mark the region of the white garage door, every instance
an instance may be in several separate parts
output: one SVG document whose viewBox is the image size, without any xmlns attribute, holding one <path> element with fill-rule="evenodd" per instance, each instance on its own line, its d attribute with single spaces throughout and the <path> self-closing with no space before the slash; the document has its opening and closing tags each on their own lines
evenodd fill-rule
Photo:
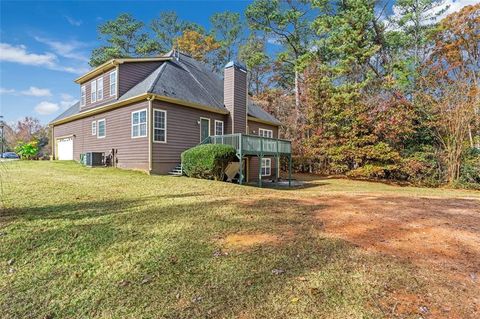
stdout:
<svg viewBox="0 0 480 319">
<path fill-rule="evenodd" d="M 73 137 L 68 137 L 66 138 L 62 138 L 57 140 L 57 148 L 58 160 L 73 160 Z"/>
</svg>

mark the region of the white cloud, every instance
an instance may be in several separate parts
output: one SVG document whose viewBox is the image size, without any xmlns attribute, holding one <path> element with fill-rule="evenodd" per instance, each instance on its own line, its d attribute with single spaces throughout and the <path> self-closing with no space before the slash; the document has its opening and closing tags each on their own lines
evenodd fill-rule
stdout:
<svg viewBox="0 0 480 319">
<path fill-rule="evenodd" d="M 29 96 L 41 97 L 45 97 L 50 96 L 52 95 L 49 89 L 43 89 L 32 86 L 27 90 L 25 90 L 21 92 L 21 94 Z"/>
<path fill-rule="evenodd" d="M 3 61 L 27 65 L 40 66 L 45 67 L 52 70 L 60 71 L 77 74 L 82 74 L 88 71 L 90 69 L 84 65 L 77 67 L 63 66 L 58 64 L 58 60 L 56 55 L 52 53 L 48 52 L 41 54 L 32 53 L 28 52 L 26 47 L 23 45 L 14 46 L 7 43 L 0 43 L 0 61 Z"/>
<path fill-rule="evenodd" d="M 74 98 L 74 97 L 68 94 L 63 93 L 61 94 L 60 95 L 61 99 L 62 99 L 59 104 L 62 109 L 65 110 L 77 102 L 79 101 Z"/>
<path fill-rule="evenodd" d="M 54 113 L 58 111 L 60 108 L 58 104 L 49 102 L 47 101 L 41 101 L 35 108 L 35 110 L 38 114 L 43 115 L 49 115 Z"/>
<path fill-rule="evenodd" d="M 27 52 L 26 47 L 22 45 L 17 46 L 13 46 L 7 43 L 0 43 L 0 61 L 4 61 L 18 63 L 27 65 L 31 65 L 53 67 L 55 64 L 56 57 L 53 53 L 36 54 Z"/>
<path fill-rule="evenodd" d="M 72 40 L 74 41 L 56 41 L 51 39 L 35 36 L 35 40 L 39 42 L 47 45 L 57 54 L 66 58 L 74 59 L 79 61 L 88 62 L 88 57 L 80 51 L 89 45 L 79 41 Z"/>
<path fill-rule="evenodd" d="M 479 0 L 446 0 L 444 4 L 440 7 L 443 9 L 448 7 L 448 8 L 445 13 L 442 14 L 438 19 L 440 20 L 444 18 L 448 15 L 452 13 L 456 12 L 460 10 L 465 6 L 478 4 Z"/>
<path fill-rule="evenodd" d="M 12 94 L 16 92 L 14 89 L 9 89 L 1 87 L 0 90 L 0 94 Z"/>
<path fill-rule="evenodd" d="M 74 18 L 67 15 L 64 16 L 67 21 L 73 26 L 77 26 L 77 27 L 81 25 L 82 25 L 83 21 L 81 20 L 74 19 Z"/>
</svg>

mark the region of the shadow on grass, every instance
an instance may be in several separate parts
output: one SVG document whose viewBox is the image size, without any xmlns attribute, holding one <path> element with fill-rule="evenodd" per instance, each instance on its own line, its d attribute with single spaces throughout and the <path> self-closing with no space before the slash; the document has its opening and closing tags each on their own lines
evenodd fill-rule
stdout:
<svg viewBox="0 0 480 319">
<path fill-rule="evenodd" d="M 423 296 L 424 288 L 415 277 L 415 271 L 407 264 L 400 264 L 387 257 L 366 254 L 344 240 L 325 237 L 317 215 L 329 207 L 330 203 L 317 204 L 296 199 L 273 199 L 210 200 L 201 197 L 202 193 L 193 192 L 171 196 L 142 198 L 137 200 L 118 200 L 29 208 L 8 212 L 10 218 L 65 220 L 72 223 L 63 226 L 45 225 L 31 229 L 17 238 L 3 238 L 10 249 L 5 257 L 16 258 L 19 266 L 27 262 L 22 276 L 12 280 L 0 306 L 5 309 L 6 318 L 31 316 L 36 317 L 101 317 L 107 315 L 115 317 L 211 318 L 239 317 L 251 318 L 322 317 L 340 317 L 347 313 L 354 317 L 379 317 L 391 311 L 374 302 L 389 291 L 407 289 Z M 243 249 L 226 250 L 218 239 L 233 233 L 261 233 L 281 236 L 289 229 L 294 234 L 275 244 L 259 244 Z M 101 219 L 82 224 L 82 219 L 107 215 L 107 220 Z M 162 198 L 176 199 L 158 206 Z M 47 290 L 51 292 L 47 295 L 40 293 Z"/>
</svg>

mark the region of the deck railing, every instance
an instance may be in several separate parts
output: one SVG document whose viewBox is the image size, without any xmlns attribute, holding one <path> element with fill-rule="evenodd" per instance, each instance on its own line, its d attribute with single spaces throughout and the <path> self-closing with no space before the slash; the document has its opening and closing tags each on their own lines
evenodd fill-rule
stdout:
<svg viewBox="0 0 480 319">
<path fill-rule="evenodd" d="M 238 133 L 236 134 L 232 134 L 213 136 L 206 138 L 203 142 L 203 144 L 224 144 L 233 146 L 239 154 L 246 155 L 257 155 L 261 154 L 266 155 L 287 155 L 291 154 L 291 142 L 287 140 L 277 139 L 245 134 Z"/>
</svg>

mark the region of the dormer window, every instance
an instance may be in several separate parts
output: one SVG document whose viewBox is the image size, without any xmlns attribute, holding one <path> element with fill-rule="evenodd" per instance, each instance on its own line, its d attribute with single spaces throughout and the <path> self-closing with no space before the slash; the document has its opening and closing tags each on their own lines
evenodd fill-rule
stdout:
<svg viewBox="0 0 480 319">
<path fill-rule="evenodd" d="M 97 79 L 97 100 L 99 101 L 103 99 L 103 77 L 101 77 Z"/>
<path fill-rule="evenodd" d="M 91 82 L 91 103 L 92 103 L 96 102 L 97 98 L 97 80 L 96 82 L 95 80 Z"/>
<path fill-rule="evenodd" d="M 116 71 L 112 71 L 109 75 L 110 84 L 109 91 L 110 96 L 114 96 L 116 95 L 117 85 L 117 73 Z"/>
<path fill-rule="evenodd" d="M 81 106 L 85 106 L 86 104 L 86 88 L 85 86 L 81 86 L 81 103 L 80 101 Z"/>
</svg>

